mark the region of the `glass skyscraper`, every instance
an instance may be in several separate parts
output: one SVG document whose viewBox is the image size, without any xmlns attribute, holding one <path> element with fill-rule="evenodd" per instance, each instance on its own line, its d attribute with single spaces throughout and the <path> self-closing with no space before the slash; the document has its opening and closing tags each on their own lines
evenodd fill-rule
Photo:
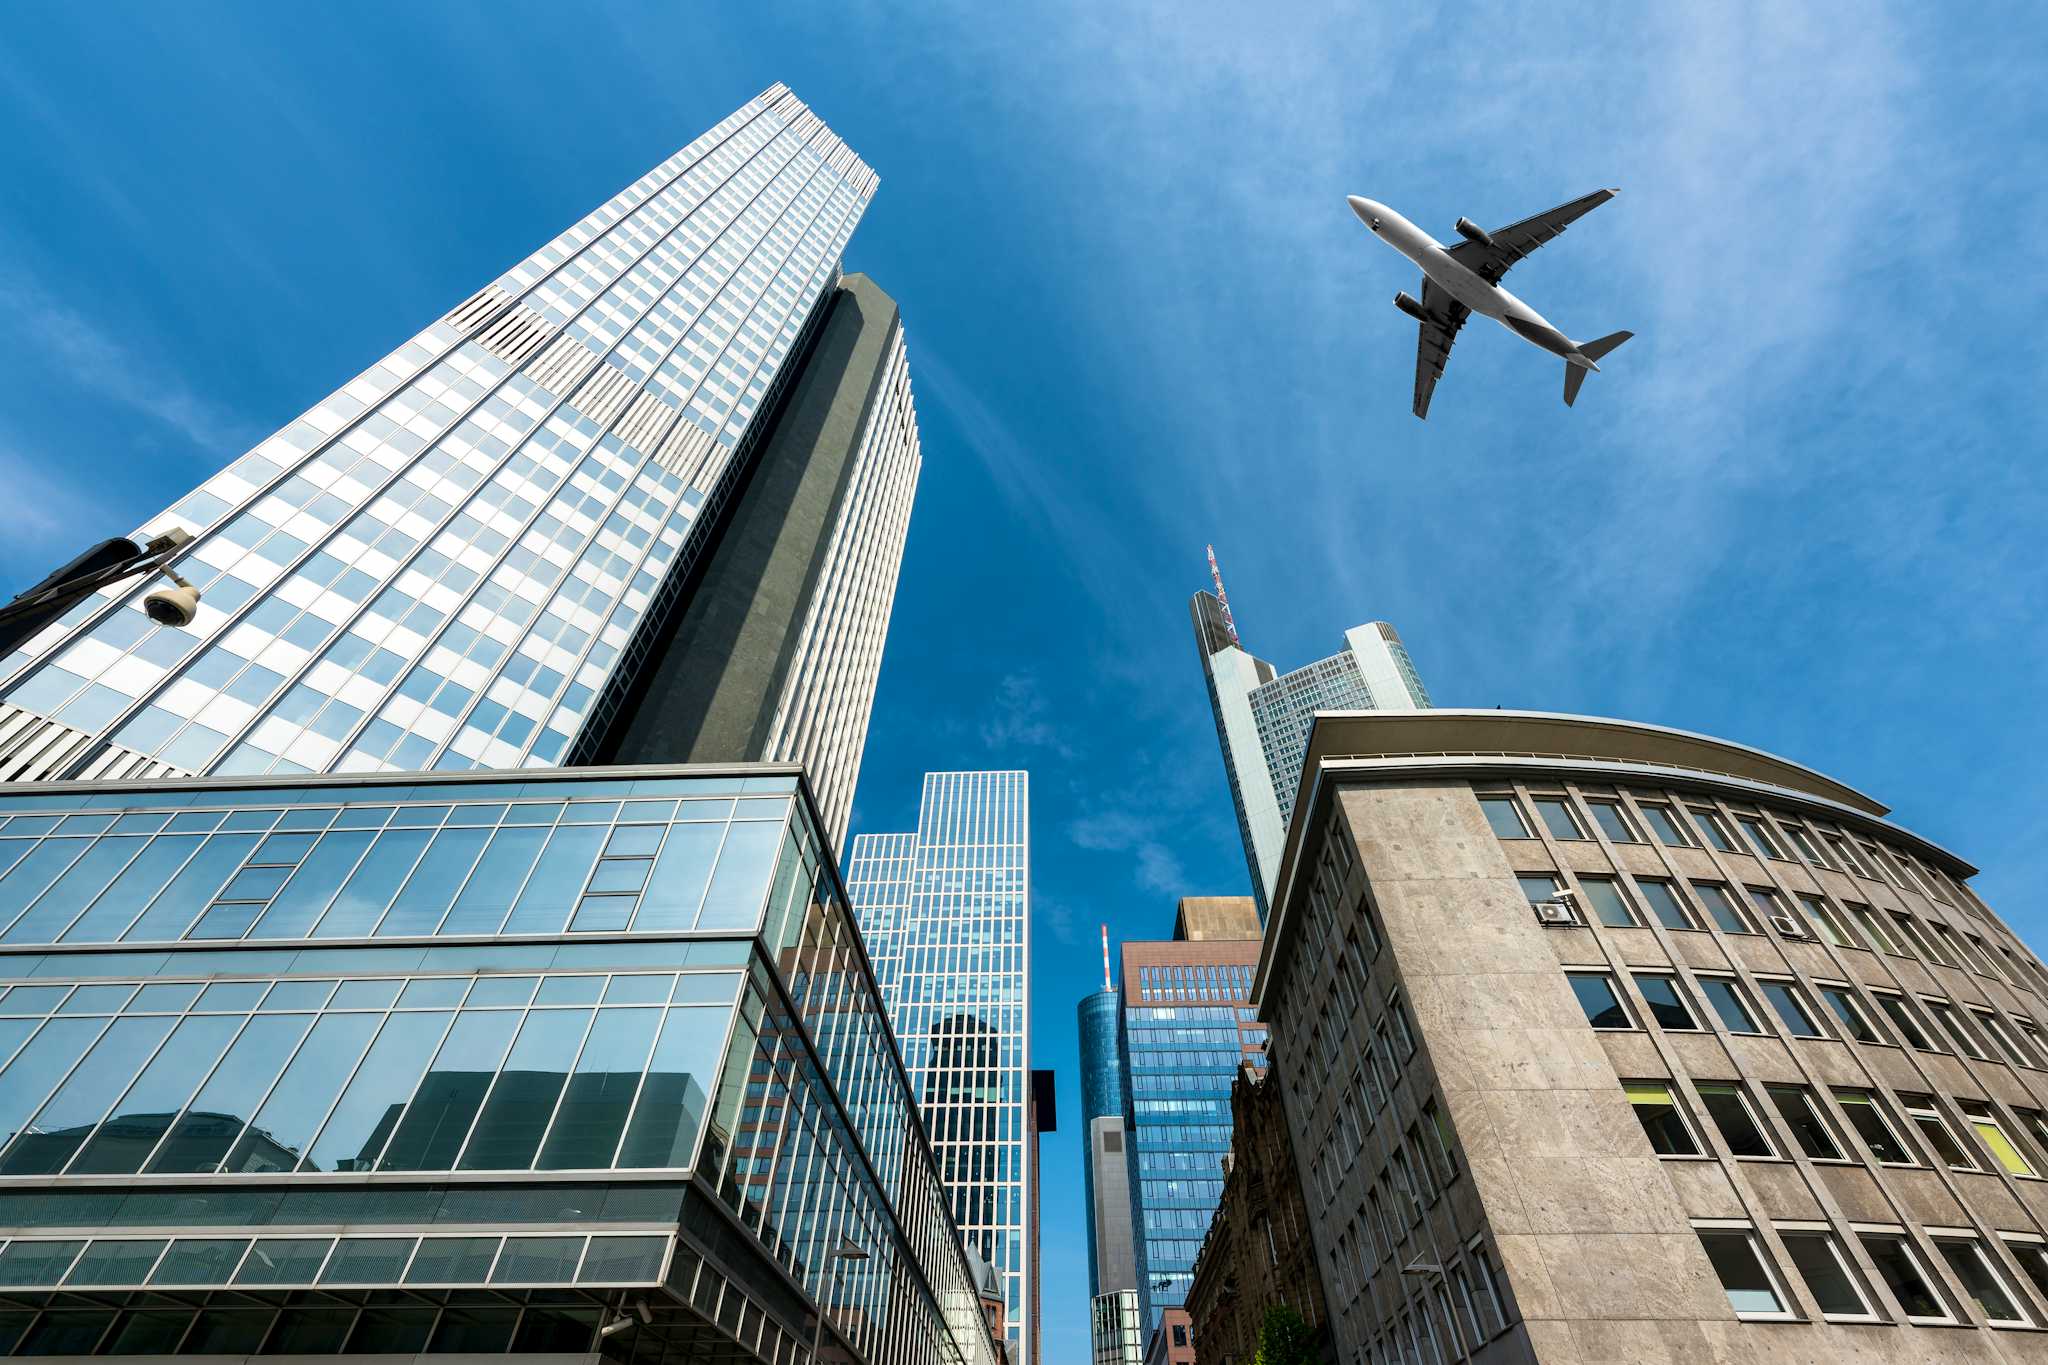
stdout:
<svg viewBox="0 0 2048 1365">
<path fill-rule="evenodd" d="M 177 567 L 205 593 L 189 629 L 157 628 L 140 609 L 147 582 L 98 593 L 0 662 L 0 1355 L 549 1353 L 809 1365 L 820 1333 L 827 1357 L 906 1365 L 994 1365 L 969 1258 L 836 869 L 920 459 L 901 323 L 889 296 L 838 263 L 876 177 L 778 84 L 142 528 L 193 532 Z"/>
<path fill-rule="evenodd" d="M 191 628 L 156 627 L 139 608 L 148 583 L 100 591 L 0 661 L 0 780 L 526 768 L 596 757 L 752 465 L 762 423 L 828 314 L 842 251 L 876 188 L 876 175 L 785 87 L 774 85 L 142 527 L 144 537 L 181 525 L 195 536 L 177 567 L 204 592 Z M 822 536 L 770 723 L 742 757 L 806 760 L 836 829 L 843 826 L 878 651 L 874 604 L 883 628 L 918 456 L 898 326 L 876 329 L 873 388 L 851 440 L 860 465 Z M 827 679 L 816 655 L 833 649 L 844 676 Z"/>
<path fill-rule="evenodd" d="M 1228 937 L 1212 913 L 1210 933 L 1199 940 L 1184 937 L 1190 916 L 1181 915 L 1174 940 L 1122 944 L 1121 1032 L 1131 1216 L 1137 1252 L 1137 1288 L 1145 1337 L 1158 1333 L 1164 1342 L 1146 1356 L 1176 1365 L 1192 1365 L 1195 1355 L 1184 1305 L 1200 1245 L 1221 1194 L 1223 1168 L 1232 1140 L 1230 1090 L 1240 1064 L 1248 1058 L 1263 1064 L 1264 1027 L 1254 1022 L 1250 991 L 1261 945 L 1256 910 L 1250 898 L 1236 898 L 1237 934 Z M 1222 897 L 1203 902 L 1211 912 L 1227 904 Z M 1098 1305 L 1096 1321 L 1108 1317 Z"/>
<path fill-rule="evenodd" d="M 849 858 L 848 893 L 877 968 L 882 993 L 963 1237 L 996 1270 L 1004 1288 L 1014 1363 L 1027 1365 L 1035 1359 L 1033 1217 L 1037 1192 L 1030 1179 L 1031 1095 L 1029 1022 L 1030 942 L 1028 775 L 1021 771 L 927 773 L 916 833 L 856 835 Z"/>
<path fill-rule="evenodd" d="M 1261 920 L 1272 896 L 1314 715 L 1318 710 L 1412 710 L 1430 707 L 1430 699 L 1396 630 L 1386 622 L 1374 622 L 1345 631 L 1345 650 L 1282 675 L 1243 647 L 1227 603 L 1215 593 L 1197 592 L 1189 604 L 1194 631 Z"/>
</svg>

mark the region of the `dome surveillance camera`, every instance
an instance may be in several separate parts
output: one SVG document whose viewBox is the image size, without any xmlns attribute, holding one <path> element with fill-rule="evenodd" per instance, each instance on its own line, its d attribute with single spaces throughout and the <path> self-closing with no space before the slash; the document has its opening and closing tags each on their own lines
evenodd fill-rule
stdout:
<svg viewBox="0 0 2048 1365">
<path fill-rule="evenodd" d="M 200 598 L 198 590 L 189 584 L 180 582 L 177 586 L 152 592 L 144 598 L 144 610 L 151 620 L 165 626 L 182 627 L 190 625 L 195 618 Z"/>
</svg>

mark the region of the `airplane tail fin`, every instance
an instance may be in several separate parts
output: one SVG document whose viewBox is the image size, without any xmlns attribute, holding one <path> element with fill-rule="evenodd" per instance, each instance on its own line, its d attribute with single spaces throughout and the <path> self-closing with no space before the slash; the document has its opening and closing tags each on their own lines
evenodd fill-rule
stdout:
<svg viewBox="0 0 2048 1365">
<path fill-rule="evenodd" d="M 1624 330 L 1581 344 L 1577 351 L 1589 362 L 1597 362 L 1632 337 L 1632 332 Z M 1589 369 L 1567 359 L 1563 401 L 1569 406 L 1573 405 Z"/>
</svg>

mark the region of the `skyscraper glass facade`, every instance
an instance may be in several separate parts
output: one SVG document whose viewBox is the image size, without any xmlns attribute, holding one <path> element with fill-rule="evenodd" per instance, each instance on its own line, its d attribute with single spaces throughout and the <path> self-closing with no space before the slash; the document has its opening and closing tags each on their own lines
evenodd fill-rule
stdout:
<svg viewBox="0 0 2048 1365">
<path fill-rule="evenodd" d="M 1264 1028 L 1254 1022 L 1249 998 L 1260 942 L 1256 939 L 1125 943 L 1123 951 L 1123 1053 L 1128 1102 L 1131 1198 L 1137 1245 L 1138 1290 L 1148 1337 L 1185 1303 L 1201 1242 L 1222 1192 L 1223 1160 L 1230 1149 L 1232 1130 L 1230 1091 L 1239 1066 L 1248 1057 L 1263 1062 Z"/>
<path fill-rule="evenodd" d="M 180 524 L 196 536 L 178 567 L 204 594 L 191 628 L 156 627 L 140 609 L 147 582 L 104 589 L 0 661 L 0 777 L 50 778 L 517 768 L 568 762 L 611 715 L 648 644 L 646 624 L 666 614 L 744 462 L 755 417 L 771 402 L 877 182 L 872 172 L 788 90 L 773 86 L 146 525 L 146 535 Z"/>
<path fill-rule="evenodd" d="M 1140 1329 L 1126 1122 L 1127 1097 L 1123 1074 L 1122 998 L 1108 983 L 1103 990 L 1085 997 L 1078 1006 L 1083 1114 L 1083 1166 L 1087 1216 L 1092 1356 L 1097 1365 L 1141 1365 L 1144 1343 Z"/>
<path fill-rule="evenodd" d="M 759 766 L 443 777 L 395 784 L 348 778 L 48 785 L 0 797 L 0 1354 L 589 1351 L 620 1311 L 648 1351 L 796 1363 L 808 1355 L 816 1302 L 846 1345 L 870 1361 L 988 1363 L 972 1277 L 809 795 L 796 768 Z M 844 1238 L 868 1259 L 836 1262 Z"/>
<path fill-rule="evenodd" d="M 1031 1320 L 1029 1213 L 1037 1197 L 1029 1177 L 1029 837 L 1027 773 L 1009 771 L 927 773 L 916 834 L 859 835 L 854 839 L 847 882 L 855 913 L 883 968 L 882 993 L 962 1234 L 1001 1277 L 1015 1362 L 1029 1362 L 1037 1324 Z"/>
<path fill-rule="evenodd" d="M 1346 630 L 1344 651 L 1283 674 L 1243 648 L 1230 612 L 1215 594 L 1199 591 L 1190 602 L 1191 619 L 1261 921 L 1272 896 L 1315 713 L 1320 710 L 1411 710 L 1429 708 L 1431 701 L 1396 630 L 1387 622 L 1373 622 Z"/>
</svg>

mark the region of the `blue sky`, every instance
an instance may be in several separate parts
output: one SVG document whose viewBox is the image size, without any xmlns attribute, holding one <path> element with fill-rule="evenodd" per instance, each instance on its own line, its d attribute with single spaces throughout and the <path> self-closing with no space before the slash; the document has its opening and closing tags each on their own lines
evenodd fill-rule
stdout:
<svg viewBox="0 0 2048 1365">
<path fill-rule="evenodd" d="M 1709 731 L 1805 760 L 1894 804 L 1900 820 L 1983 865 L 1982 893 L 2038 943 L 2042 917 L 2048 503 L 2037 424 L 2048 286 L 2032 240 L 2048 209 L 2040 173 L 2042 15 L 2027 7 L 1774 5 L 1290 9 L 1227 4 L 788 6 L 181 3 L 17 8 L 0 61 L 0 582 L 18 587 L 92 538 L 129 529 L 776 78 L 787 82 L 880 171 L 883 185 L 847 256 L 902 302 L 927 454 L 854 827 L 908 829 L 925 768 L 1025 766 L 1034 774 L 1035 1044 L 1074 1116 L 1074 1002 L 1100 978 L 1095 935 L 1164 936 L 1176 895 L 1246 888 L 1185 611 L 1214 541 L 1248 646 L 1286 667 L 1332 652 L 1348 624 L 1394 620 L 1439 703 L 1587 711 Z M 1457 215 L 1500 224 L 1606 184 L 1625 192 L 1517 271 L 1510 284 L 1573 336 L 1637 332 L 1566 411 L 1556 363 L 1485 324 L 1462 336 L 1427 425 L 1408 416 L 1415 329 L 1388 301 L 1415 278 L 1348 214 L 1345 193 L 1370 194 L 1445 237 Z M 1078 1135 L 1069 1127 L 1045 1148 L 1046 1361 L 1086 1359 Z"/>
</svg>

